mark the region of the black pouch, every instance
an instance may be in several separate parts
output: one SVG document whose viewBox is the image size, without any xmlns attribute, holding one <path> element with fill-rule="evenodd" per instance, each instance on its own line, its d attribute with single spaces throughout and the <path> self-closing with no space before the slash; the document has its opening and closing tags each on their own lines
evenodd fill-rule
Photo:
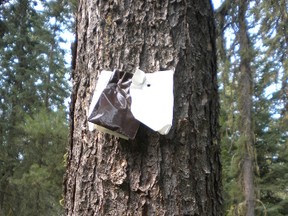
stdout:
<svg viewBox="0 0 288 216">
<path fill-rule="evenodd" d="M 134 139 L 138 130 L 140 123 L 139 121 L 135 119 L 131 111 L 131 104 L 130 87 L 132 80 L 133 74 L 115 71 L 111 79 L 106 87 L 101 94 L 99 98 L 88 119 L 89 122 L 96 124 L 96 128 L 101 131 L 126 139 Z"/>
</svg>

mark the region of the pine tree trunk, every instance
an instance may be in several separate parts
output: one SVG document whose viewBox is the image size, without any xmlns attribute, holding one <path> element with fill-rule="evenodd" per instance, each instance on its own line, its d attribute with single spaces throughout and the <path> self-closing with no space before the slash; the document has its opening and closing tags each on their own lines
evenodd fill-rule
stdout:
<svg viewBox="0 0 288 216">
<path fill-rule="evenodd" d="M 239 9 L 239 32 L 240 54 L 241 61 L 240 64 L 240 69 L 239 90 L 240 94 L 239 99 L 239 107 L 240 117 L 239 122 L 240 140 L 240 144 L 245 153 L 242 156 L 242 170 L 243 194 L 245 199 L 246 209 L 245 207 L 246 216 L 254 216 L 255 206 L 254 171 L 254 140 L 252 120 L 252 97 L 253 93 L 252 90 L 253 80 L 252 71 L 250 65 L 252 61 L 251 49 L 251 45 L 249 41 L 248 32 L 245 15 L 246 14 L 248 2 L 246 1 L 241 1 Z"/>
<path fill-rule="evenodd" d="M 77 18 L 77 31 L 78 39 L 75 70 L 73 76 L 73 92 L 71 106 L 71 138 L 68 161 L 68 168 L 65 179 L 65 206 L 67 215 L 202 215 L 221 215 L 221 188 L 219 152 L 219 144 L 217 135 L 218 123 L 218 100 L 216 70 L 215 34 L 212 9 L 210 0 L 181 1 L 158 0 L 154 1 L 102 1 L 80 0 Z M 174 85 L 174 115 L 173 128 L 167 136 L 162 136 L 146 127 L 141 125 L 135 140 L 125 141 L 96 131 L 88 132 L 87 113 L 98 74 L 102 69 L 111 70 L 118 68 L 131 73 L 137 67 L 147 72 L 175 68 Z"/>
</svg>

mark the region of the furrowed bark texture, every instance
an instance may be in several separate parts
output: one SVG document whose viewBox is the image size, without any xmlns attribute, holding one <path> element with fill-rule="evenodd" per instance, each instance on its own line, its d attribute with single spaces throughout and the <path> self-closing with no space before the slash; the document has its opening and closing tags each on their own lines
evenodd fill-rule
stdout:
<svg viewBox="0 0 288 216">
<path fill-rule="evenodd" d="M 77 19 L 78 42 L 77 47 L 76 66 L 73 76 L 73 91 L 71 107 L 71 138 L 68 161 L 68 167 L 65 179 L 65 206 L 67 215 L 210 215 L 221 215 L 221 188 L 219 150 L 219 144 L 217 136 L 218 120 L 218 95 L 217 91 L 215 37 L 212 6 L 209 0 L 179 1 L 158 0 L 154 1 L 110 0 L 104 1 L 80 0 Z M 133 73 L 136 67 L 147 72 L 175 68 L 174 85 L 174 118 L 173 127 L 168 136 L 162 136 L 142 124 L 134 141 L 124 141 L 106 134 L 88 131 L 87 118 L 88 108 L 99 72 L 103 69 L 110 70 L 117 68 Z"/>
</svg>

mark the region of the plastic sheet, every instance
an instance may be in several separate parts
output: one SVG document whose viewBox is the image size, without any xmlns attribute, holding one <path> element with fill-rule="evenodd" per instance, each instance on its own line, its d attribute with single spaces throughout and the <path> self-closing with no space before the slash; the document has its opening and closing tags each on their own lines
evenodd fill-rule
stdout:
<svg viewBox="0 0 288 216">
<path fill-rule="evenodd" d="M 155 131 L 157 131 L 161 134 L 164 135 L 168 134 L 170 130 L 172 125 L 173 115 L 174 97 L 173 92 L 173 82 L 174 70 L 159 71 L 151 73 L 145 73 L 138 68 L 132 78 L 132 83 L 130 89 L 130 93 L 132 98 L 131 111 L 135 118 Z"/>
<path fill-rule="evenodd" d="M 101 131 L 115 135 L 125 139 L 134 139 L 138 130 L 140 122 L 133 117 L 131 110 L 131 102 L 130 89 L 132 74 L 114 71 L 115 72 L 106 71 L 102 71 L 99 77 L 96 87 L 89 110 L 88 121 L 97 125 L 96 128 Z M 89 124 L 89 130 L 93 130 L 93 125 Z"/>
</svg>

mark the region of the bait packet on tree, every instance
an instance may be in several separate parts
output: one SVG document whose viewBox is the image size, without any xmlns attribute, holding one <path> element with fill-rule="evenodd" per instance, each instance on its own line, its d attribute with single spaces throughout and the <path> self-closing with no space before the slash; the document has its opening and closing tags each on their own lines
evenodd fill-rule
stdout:
<svg viewBox="0 0 288 216">
<path fill-rule="evenodd" d="M 131 111 L 131 102 L 130 87 L 132 80 L 133 74 L 120 72 L 116 70 L 112 71 L 102 71 L 99 76 L 98 80 L 89 109 L 88 117 L 88 121 L 93 125 L 89 124 L 89 129 L 91 132 L 94 128 L 94 124 L 96 124 L 95 127 L 100 131 L 107 133 L 126 139 L 134 139 L 138 130 L 140 123 L 139 121 L 135 119 Z"/>
</svg>

